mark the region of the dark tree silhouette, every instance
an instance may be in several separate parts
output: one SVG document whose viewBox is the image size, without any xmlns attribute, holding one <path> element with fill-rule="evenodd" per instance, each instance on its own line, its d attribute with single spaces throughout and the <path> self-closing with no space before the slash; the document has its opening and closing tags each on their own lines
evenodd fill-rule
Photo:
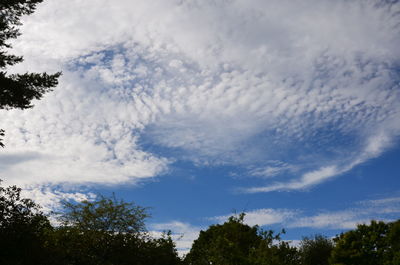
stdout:
<svg viewBox="0 0 400 265">
<path fill-rule="evenodd" d="M 117 199 L 114 194 L 111 198 L 100 195 L 96 200 L 92 201 L 85 200 L 79 203 L 63 202 L 63 211 L 58 218 L 65 227 L 74 227 L 83 231 L 86 230 L 106 232 L 113 234 L 117 233 L 134 234 L 136 235 L 146 230 L 144 222 L 146 218 L 150 217 L 146 208 Z"/>
<path fill-rule="evenodd" d="M 37 5 L 44 0 L 1 0 L 0 3 L 0 109 L 10 109 L 14 108 L 25 109 L 33 107 L 32 100 L 37 99 L 41 99 L 44 94 L 52 90 L 58 83 L 58 79 L 61 74 L 60 72 L 54 74 L 40 73 L 8 74 L 6 70 L 7 66 L 11 66 L 23 61 L 23 57 L 10 54 L 6 51 L 12 46 L 8 43 L 8 40 L 16 38 L 20 35 L 18 28 L 21 24 L 20 18 L 24 15 L 28 15 L 34 12 Z M 2 129 L 0 132 L 0 147 L 4 147 L 1 137 L 5 135 Z"/>
<path fill-rule="evenodd" d="M 333 247 L 334 249 L 334 244 L 332 240 L 324 236 L 320 235 L 316 235 L 312 238 L 308 237 L 304 237 L 301 242 L 299 252 L 300 250 L 301 262 L 302 265 L 329 265 L 329 260 Z"/>
<path fill-rule="evenodd" d="M 4 135 L 4 130 L 0 129 L 0 147 L 4 147 L 4 144 L 2 142 L 3 138 L 2 138 L 5 134 Z"/>
<path fill-rule="evenodd" d="M 191 265 L 227 265 L 295 265 L 299 264 L 298 254 L 296 249 L 288 245 L 288 243 L 280 240 L 280 234 L 274 234 L 272 230 L 264 231 L 257 226 L 250 226 L 243 223 L 245 214 L 240 214 L 238 217 L 232 216 L 223 224 L 212 225 L 205 231 L 201 231 L 198 239 L 195 240 L 191 249 L 185 259 L 186 264 Z"/>
<path fill-rule="evenodd" d="M 46 244 L 48 235 L 53 230 L 47 217 L 40 211 L 40 207 L 31 200 L 21 197 L 21 189 L 14 186 L 4 188 L 0 186 L 0 264 L 47 264 L 47 258 L 49 254 Z"/>
<path fill-rule="evenodd" d="M 92 202 L 85 201 L 74 203 L 65 203 L 62 218 L 62 224 L 53 227 L 49 221 L 48 217 L 41 212 L 40 207 L 31 200 L 21 197 L 21 189 L 15 186 L 5 188 L 0 186 L 0 264 L 15 265 L 146 265 L 181 265 L 181 260 L 178 256 L 175 245 L 170 234 L 166 232 L 161 238 L 155 238 L 145 231 L 144 220 L 148 215 L 145 208 L 116 199 L 100 196 Z"/>
<path fill-rule="evenodd" d="M 116 199 L 100 196 L 95 200 L 64 204 L 64 210 L 61 214 L 61 224 L 53 227 L 48 218 L 32 200 L 21 197 L 21 189 L 15 186 L 0 187 L 0 264 L 21 265 L 172 265 L 299 265 L 318 264 L 345 265 L 400 265 L 400 220 L 389 223 L 372 221 L 370 225 L 360 225 L 355 229 L 342 234 L 334 239 L 335 245 L 323 235 L 303 239 L 299 251 L 280 239 L 280 234 L 276 234 L 271 230 L 264 231 L 257 226 L 249 226 L 244 223 L 244 214 L 230 217 L 227 222 L 211 226 L 205 231 L 201 231 L 198 239 L 194 241 L 193 245 L 183 263 L 179 257 L 169 231 L 160 238 L 154 238 L 145 230 L 144 221 L 148 216 L 145 208 Z"/>
<path fill-rule="evenodd" d="M 149 215 L 146 208 L 111 197 L 99 196 L 95 201 L 84 201 L 77 203 L 73 203 L 67 202 L 63 204 L 64 209 L 59 218 L 61 222 L 61 226 L 56 229 L 53 249 L 56 253 L 58 264 L 78 265 L 82 264 L 89 265 L 115 264 L 146 265 L 176 265 L 181 263 L 176 250 L 175 245 L 169 234 L 165 234 L 163 238 L 153 238 L 146 231 L 144 221 Z"/>
</svg>

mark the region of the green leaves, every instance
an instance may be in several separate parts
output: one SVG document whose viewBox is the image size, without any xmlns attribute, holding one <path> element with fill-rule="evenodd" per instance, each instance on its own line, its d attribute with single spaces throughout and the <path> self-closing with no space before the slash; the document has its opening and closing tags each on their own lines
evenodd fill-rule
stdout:
<svg viewBox="0 0 400 265">
<path fill-rule="evenodd" d="M 331 263 L 336 264 L 357 265 L 355 264 L 376 265 L 393 265 L 398 264 L 399 259 L 400 247 L 398 242 L 400 242 L 400 221 L 389 223 L 371 221 L 370 225 L 362 224 L 358 225 L 356 229 L 342 234 L 334 239 L 336 244 L 335 248 L 333 250 Z"/>
<path fill-rule="evenodd" d="M 400 265 L 400 220 L 393 223 L 388 223 L 372 221 L 370 225 L 359 225 L 356 229 L 338 236 L 334 241 L 318 234 L 312 238 L 304 237 L 299 249 L 292 247 L 286 241 L 281 241 L 280 234 L 275 234 L 271 230 L 263 231 L 256 226 L 251 227 L 243 223 L 244 218 L 243 214 L 238 217 L 230 217 L 228 221 L 223 224 L 212 225 L 205 231 L 201 231 L 198 239 L 194 241 L 192 248 L 184 261 L 189 265 L 227 265 L 245 264 L 258 265 L 326 265 L 330 264 L 339 265 Z"/>
<path fill-rule="evenodd" d="M 320 235 L 315 235 L 313 238 L 305 237 L 302 240 L 300 246 L 301 264 L 308 265 L 328 265 L 330 256 L 332 251 L 334 247 L 334 244 L 332 240 L 324 236 Z"/>
<path fill-rule="evenodd" d="M 12 65 L 22 61 L 22 57 L 12 55 L 8 55 L 3 49 L 11 48 L 11 45 L 7 43 L 8 40 L 17 38 L 20 34 L 17 26 L 20 26 L 21 24 L 20 20 L 22 15 L 28 15 L 34 12 L 37 4 L 41 3 L 44 0 L 2 0 L 0 3 L 0 69 L 4 69 L 8 65 Z"/>
<path fill-rule="evenodd" d="M 125 202 L 122 200 L 117 200 L 115 196 L 108 198 L 101 195 L 96 201 L 83 201 L 79 203 L 63 202 L 64 210 L 60 215 L 59 219 L 64 226 L 77 228 L 83 230 L 99 231 L 113 234 L 117 233 L 138 234 L 145 231 L 145 219 L 149 217 L 149 215 L 146 208 L 130 203 Z"/>
<path fill-rule="evenodd" d="M 29 73 L 8 75 L 6 71 L 7 66 L 11 66 L 23 61 L 23 56 L 9 55 L 7 51 L 11 46 L 7 40 L 17 38 L 20 34 L 18 28 L 21 24 L 20 20 L 21 16 L 30 14 L 34 12 L 37 5 L 44 0 L 2 0 L 0 3 L 0 86 L 0 109 L 5 109 L 9 110 L 14 108 L 25 109 L 33 107 L 32 100 L 38 100 L 42 98 L 44 94 L 48 92 L 58 84 L 58 79 L 62 73 L 59 72 L 54 74 L 40 73 Z M 0 148 L 4 146 L 0 137 Z M 4 130 L 1 130 L 0 136 L 4 136 Z"/>
<path fill-rule="evenodd" d="M 147 209 L 112 197 L 99 196 L 96 200 L 73 203 L 64 202 L 65 210 L 61 214 L 62 225 L 53 227 L 50 223 L 48 218 L 40 211 L 40 207 L 31 200 L 21 197 L 21 189 L 13 186 L 5 188 L 0 187 L 0 264 L 65 265 L 175 265 L 182 264 L 169 232 L 159 238 L 153 238 L 146 231 L 144 221 L 148 216 Z"/>
<path fill-rule="evenodd" d="M 52 229 L 49 221 L 45 215 L 40 211 L 40 207 L 31 200 L 21 197 L 21 189 L 14 186 L 4 188 L 0 186 L 0 264 L 42 264 L 48 255 L 48 250 L 46 247 L 47 236 Z"/>
<path fill-rule="evenodd" d="M 280 234 L 275 234 L 272 230 L 264 231 L 257 226 L 251 226 L 244 224 L 244 215 L 242 212 L 238 217 L 234 216 L 230 217 L 227 222 L 221 225 L 219 224 L 210 226 L 206 231 L 201 231 L 198 239 L 194 241 L 192 248 L 186 257 L 185 262 L 190 265 L 201 265 L 205 264 L 224 265 L 228 264 L 231 265 L 261 265 L 298 264 L 297 250 L 289 246 L 286 242 L 280 241 Z"/>
<path fill-rule="evenodd" d="M 25 109 L 33 107 L 31 102 L 33 99 L 40 100 L 46 92 L 52 91 L 51 87 L 55 87 L 58 83 L 58 79 L 61 74 L 60 72 L 52 75 L 45 73 L 40 74 L 34 73 L 17 74 L 6 76 L 6 72 L 0 72 L 0 109 L 10 109 L 14 108 Z"/>
<path fill-rule="evenodd" d="M 110 264 L 171 265 L 182 263 L 177 254 L 174 243 L 168 233 L 161 238 L 154 238 L 150 237 L 146 230 L 144 222 L 149 216 L 146 208 L 130 203 L 119 200 L 114 196 L 110 197 L 99 196 L 95 201 L 84 201 L 77 203 L 63 202 L 64 211 L 58 215 L 62 225 L 56 229 L 55 234 L 54 249 L 56 249 L 60 260 L 64 261 L 65 264 L 106 265 Z"/>
</svg>

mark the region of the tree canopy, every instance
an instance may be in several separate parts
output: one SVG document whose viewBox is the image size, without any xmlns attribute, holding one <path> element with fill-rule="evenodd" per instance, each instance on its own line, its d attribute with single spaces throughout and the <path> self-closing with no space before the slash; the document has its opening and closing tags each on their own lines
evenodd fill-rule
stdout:
<svg viewBox="0 0 400 265">
<path fill-rule="evenodd" d="M 38 73 L 8 74 L 6 70 L 8 66 L 14 65 L 23 61 L 23 57 L 7 53 L 12 47 L 8 40 L 17 38 L 20 34 L 18 27 L 21 25 L 21 16 L 32 14 L 35 10 L 37 5 L 44 0 L 2 0 L 0 3 L 0 109 L 13 109 L 11 108 L 25 109 L 33 107 L 32 100 L 40 100 L 44 94 L 52 90 L 58 83 L 58 79 L 61 74 L 60 72 L 54 74 Z M 4 135 L 4 131 L 0 129 L 0 147 L 5 147 L 1 140 Z"/>
<path fill-rule="evenodd" d="M 32 200 L 21 197 L 21 189 L 14 186 L 4 188 L 0 186 L 0 264 L 65 265 L 176 265 L 182 264 L 170 235 L 168 232 L 157 239 L 146 232 L 144 221 L 148 216 L 145 208 L 111 197 L 98 196 L 94 201 L 87 201 L 72 203 L 64 203 L 64 210 L 62 216 L 62 224 L 52 225 L 48 218 Z"/>
<path fill-rule="evenodd" d="M 272 230 L 264 231 L 257 226 L 250 226 L 244 223 L 244 219 L 245 213 L 238 216 L 232 216 L 223 224 L 212 225 L 205 231 L 201 231 L 198 239 L 194 241 L 193 246 L 184 261 L 189 265 L 207 265 L 205 264 L 223 265 L 227 264 L 234 265 L 243 265 L 250 264 L 254 265 L 285 264 L 297 264 L 298 259 L 296 250 L 288 245 L 289 244 L 280 240 L 280 234 L 274 234 Z"/>
<path fill-rule="evenodd" d="M 138 234 L 145 231 L 145 225 L 144 221 L 149 215 L 144 207 L 138 206 L 133 203 L 129 203 L 122 200 L 118 200 L 114 195 L 110 198 L 100 195 L 98 199 L 93 201 L 84 200 L 79 203 L 73 203 L 67 201 L 63 202 L 63 212 L 60 214 L 59 219 L 64 226 L 69 227 L 67 226 L 75 227 L 82 230 L 89 230 L 113 233 L 121 233 Z"/>
<path fill-rule="evenodd" d="M 111 264 L 170 265 L 179 264 L 180 260 L 177 254 L 174 243 L 169 234 L 159 238 L 153 238 L 146 231 L 144 220 L 149 217 L 146 208 L 122 200 L 118 200 L 115 196 L 107 197 L 99 195 L 95 200 L 91 201 L 86 200 L 78 203 L 63 202 L 63 210 L 59 216 L 61 224 L 55 231 L 55 237 L 53 249 L 57 251 L 58 262 L 63 261 L 61 264 L 83 264 L 88 265 Z"/>
<path fill-rule="evenodd" d="M 0 186 L 0 264 L 39 264 L 45 261 L 48 256 L 48 252 L 46 246 L 46 239 L 48 234 L 52 229 L 48 218 L 40 211 L 40 207 L 30 199 L 21 197 L 21 189 L 15 186 L 5 188 Z"/>
<path fill-rule="evenodd" d="M 329 260 L 332 251 L 334 247 L 334 242 L 330 239 L 322 235 L 316 235 L 313 237 L 304 237 L 301 242 L 299 250 L 301 258 L 301 264 L 306 265 L 329 265 Z"/>
<path fill-rule="evenodd" d="M 370 225 L 364 224 L 359 224 L 356 229 L 342 234 L 335 239 L 336 246 L 333 250 L 331 264 L 340 265 L 340 264 L 353 265 L 359 264 L 368 265 L 395 265 L 400 264 L 400 219 L 397 222 L 387 223 L 380 221 L 371 221 Z"/>
<path fill-rule="evenodd" d="M 15 186 L 7 187 L 0 187 L 0 264 L 65 265 L 226 265 L 370 265 L 400 265 L 400 220 L 389 223 L 373 221 L 369 225 L 361 224 L 355 229 L 339 235 L 333 240 L 321 235 L 303 238 L 298 248 L 290 246 L 288 242 L 281 240 L 281 233 L 275 233 L 271 230 L 263 230 L 257 226 L 250 226 L 244 223 L 245 214 L 230 217 L 225 223 L 212 225 L 206 231 L 201 231 L 198 238 L 194 242 L 190 251 L 183 260 L 180 259 L 170 232 L 156 238 L 146 231 L 145 220 L 149 215 L 146 208 L 111 197 L 99 196 L 92 201 L 68 202 L 63 203 L 63 210 L 58 215 L 60 222 L 52 224 L 49 219 L 32 200 L 21 196 L 21 189 Z"/>
</svg>

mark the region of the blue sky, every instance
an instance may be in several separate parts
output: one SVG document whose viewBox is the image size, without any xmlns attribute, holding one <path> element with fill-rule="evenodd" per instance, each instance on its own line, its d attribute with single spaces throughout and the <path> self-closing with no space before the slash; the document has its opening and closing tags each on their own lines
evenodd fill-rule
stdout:
<svg viewBox="0 0 400 265">
<path fill-rule="evenodd" d="M 40 4 L 36 13 L 24 19 L 21 36 L 13 42 L 13 53 L 24 55 L 25 62 L 14 67 L 10 72 L 39 71 L 63 71 L 59 86 L 28 110 L 1 111 L 1 125 L 6 131 L 5 148 L 0 154 L 0 172 L 5 184 L 18 184 L 47 210 L 57 208 L 60 200 L 90 199 L 100 193 L 107 194 L 115 192 L 117 196 L 151 208 L 153 218 L 147 222 L 154 234 L 167 229 L 173 230 L 180 253 L 185 253 L 200 229 L 217 222 L 223 222 L 231 213 L 247 211 L 246 223 L 276 230 L 287 229 L 286 240 L 298 240 L 310 234 L 321 233 L 331 236 L 371 219 L 394 220 L 400 217 L 399 153 L 400 118 L 399 61 L 399 3 L 395 1 L 361 0 L 348 1 L 308 0 L 301 1 L 179 0 L 147 1 L 115 0 L 53 0 Z"/>
</svg>

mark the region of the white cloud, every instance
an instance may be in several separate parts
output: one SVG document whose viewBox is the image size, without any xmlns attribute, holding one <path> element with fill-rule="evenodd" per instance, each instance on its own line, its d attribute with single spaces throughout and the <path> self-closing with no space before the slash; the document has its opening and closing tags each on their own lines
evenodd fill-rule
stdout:
<svg viewBox="0 0 400 265">
<path fill-rule="evenodd" d="M 366 143 L 361 151 L 356 155 L 349 159 L 349 157 L 339 160 L 336 165 L 324 166 L 319 169 L 304 173 L 301 178 L 286 182 L 278 182 L 262 187 L 254 187 L 242 189 L 243 192 L 249 193 L 266 192 L 279 191 L 302 190 L 307 189 L 325 181 L 349 171 L 358 165 L 378 156 L 385 150 L 391 146 L 393 140 L 389 133 L 380 132 L 379 134 L 375 134 L 366 140 Z"/>
<path fill-rule="evenodd" d="M 59 209 L 61 201 L 77 201 L 90 200 L 95 199 L 96 195 L 92 193 L 83 191 L 79 192 L 75 191 L 65 191 L 55 190 L 50 187 L 42 186 L 37 187 L 33 186 L 29 188 L 22 190 L 22 196 L 26 198 L 30 198 L 43 208 L 40 209 L 47 214 L 49 214 L 53 211 L 57 211 Z M 54 216 L 51 215 L 51 220 L 55 222 Z"/>
<path fill-rule="evenodd" d="M 248 174 L 251 176 L 263 178 L 270 178 L 278 176 L 287 173 L 291 173 L 296 172 L 297 168 L 297 167 L 284 162 L 275 160 L 270 160 L 272 161 L 267 161 L 265 166 L 253 168 L 248 171 Z"/>
<path fill-rule="evenodd" d="M 13 70 L 57 71 L 61 69 L 64 73 L 60 86 L 31 110 L 2 112 L 2 125 L 7 131 L 7 148 L 0 158 L 3 176 L 9 182 L 23 185 L 71 183 L 82 184 L 94 183 L 113 184 L 132 182 L 158 175 L 168 169 L 169 162 L 178 159 L 188 159 L 201 163 L 227 163 L 264 168 L 266 174 L 281 174 L 280 169 L 270 168 L 262 161 L 279 160 L 291 165 L 305 165 L 301 178 L 269 185 L 258 191 L 264 191 L 307 188 L 343 173 L 390 148 L 400 133 L 399 120 L 400 116 L 398 78 L 394 69 L 399 59 L 398 4 L 372 0 L 364 1 L 260 1 L 160 1 L 97 0 L 77 1 L 58 0 L 42 3 L 35 14 L 24 19 L 23 34 L 14 44 L 15 51 L 25 56 L 26 62 Z M 154 144 L 179 151 L 172 157 L 162 157 L 146 149 L 145 140 Z M 342 153 L 350 154 L 344 159 Z"/>
<path fill-rule="evenodd" d="M 373 200 L 366 200 L 355 203 L 354 207 L 335 211 L 321 211 L 320 213 L 309 215 L 305 213 L 303 209 L 258 209 L 247 212 L 244 219 L 245 223 L 251 226 L 255 225 L 264 226 L 275 224 L 279 224 L 286 228 L 299 228 L 306 227 L 318 229 L 351 229 L 355 228 L 357 224 L 364 223 L 369 223 L 370 220 L 375 220 L 392 221 L 397 219 L 400 212 L 400 197 L 389 197 Z M 221 223 L 227 221 L 231 215 L 226 215 L 209 218 L 211 220 L 215 220 Z"/>
<path fill-rule="evenodd" d="M 283 228 L 287 228 L 291 230 L 298 228 L 304 228 L 325 229 L 341 230 L 354 229 L 359 224 L 365 223 L 368 224 L 371 220 L 388 221 L 386 222 L 397 220 L 400 212 L 400 197 L 386 197 L 377 199 L 361 201 L 354 203 L 354 207 L 333 211 L 322 211 L 316 214 L 307 214 L 304 209 L 277 209 L 267 208 L 257 209 L 246 212 L 244 219 L 244 223 L 251 226 L 257 225 L 262 226 L 280 225 Z M 177 248 L 181 256 L 188 253 L 194 240 L 198 238 L 200 231 L 208 228 L 195 226 L 187 223 L 176 221 L 165 223 L 157 223 L 150 226 L 152 235 L 160 236 L 163 231 L 171 230 L 173 238 L 177 245 Z M 209 218 L 206 219 L 213 222 L 225 223 L 231 215 L 222 215 Z M 293 246 L 298 246 L 301 240 L 290 240 L 289 243 Z"/>
<path fill-rule="evenodd" d="M 180 256 L 183 256 L 188 253 L 191 247 L 194 240 L 198 238 L 201 228 L 190 224 L 177 221 L 172 221 L 174 222 L 162 223 L 151 224 L 152 233 L 159 236 L 161 232 L 171 231 L 172 235 L 171 234 L 172 238 L 176 244 L 177 249 Z"/>
<path fill-rule="evenodd" d="M 363 218 L 359 218 L 357 214 L 351 211 L 345 211 L 341 212 L 329 213 L 324 213 L 309 217 L 305 217 L 301 218 L 296 222 L 290 225 L 293 227 L 305 227 L 320 228 L 343 229 L 350 229 L 355 228 L 357 224 L 367 222 L 369 222 L 369 219 Z"/>
<path fill-rule="evenodd" d="M 368 200 L 359 202 L 358 206 L 343 210 L 327 212 L 323 212 L 312 216 L 304 216 L 291 221 L 288 227 L 306 227 L 332 229 L 351 229 L 355 228 L 357 224 L 368 223 L 372 220 L 392 221 L 397 219 L 400 212 L 400 197 L 391 197 L 375 200 Z"/>
<path fill-rule="evenodd" d="M 256 209 L 258 210 L 253 210 L 245 213 L 243 222 L 251 226 L 257 225 L 262 226 L 280 223 L 286 222 L 285 221 L 292 218 L 298 214 L 296 210 L 282 209 Z M 221 216 L 210 218 L 212 220 L 216 220 L 221 223 L 227 221 L 231 215 L 225 215 Z"/>
<path fill-rule="evenodd" d="M 300 180 L 296 180 L 286 183 L 287 182 L 276 183 L 269 186 L 261 187 L 257 187 L 245 189 L 244 191 L 249 193 L 266 192 L 276 191 L 283 190 L 299 190 L 307 188 L 317 184 L 335 176 L 339 173 L 334 165 L 329 167 L 324 167 L 320 169 L 306 173 L 302 176 Z"/>
<path fill-rule="evenodd" d="M 388 198 L 379 199 L 373 200 L 369 200 L 362 202 L 361 203 L 361 204 L 372 205 L 376 207 L 383 205 L 391 204 L 400 203 L 400 197 L 390 197 Z"/>
<path fill-rule="evenodd" d="M 0 155 L 2 172 L 7 183 L 17 184 L 21 186 L 35 184 L 51 184 L 68 183 L 83 184 L 98 183 L 109 184 L 130 182 L 154 176 L 165 170 L 168 163 L 167 159 L 158 157 L 137 148 L 137 137 L 133 131 L 142 124 L 135 122 L 139 114 L 147 120 L 146 108 L 136 106 L 141 114 L 129 112 L 132 108 L 128 102 L 124 103 L 112 98 L 113 91 L 103 93 L 99 82 L 82 79 L 76 79 L 76 74 L 66 73 L 60 86 L 32 110 L 32 113 L 15 110 L 6 112 L 4 122 L 7 133 L 6 147 Z"/>
</svg>

